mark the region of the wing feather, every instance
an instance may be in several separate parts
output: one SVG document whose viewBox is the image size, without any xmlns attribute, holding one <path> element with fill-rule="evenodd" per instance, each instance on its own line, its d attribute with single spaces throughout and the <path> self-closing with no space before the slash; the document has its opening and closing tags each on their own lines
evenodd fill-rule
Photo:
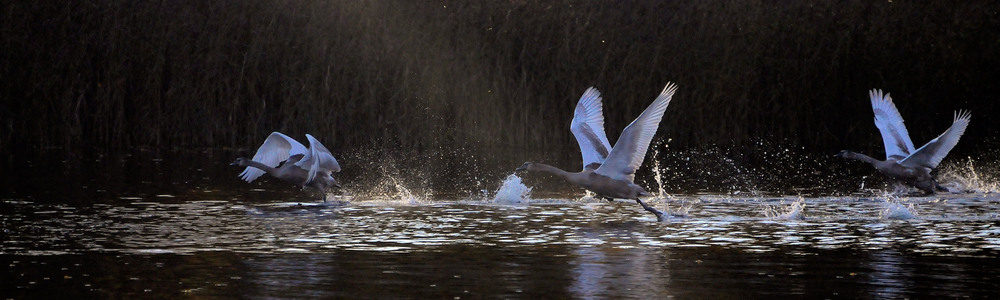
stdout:
<svg viewBox="0 0 1000 300">
<path fill-rule="evenodd" d="M 256 161 L 271 167 L 276 167 L 283 161 L 287 160 L 291 155 L 302 154 L 306 154 L 307 148 L 297 141 L 279 132 L 272 132 L 258 149 L 252 160 Z M 251 182 L 263 175 L 266 171 L 253 167 L 248 167 L 238 175 L 247 182 Z"/>
<path fill-rule="evenodd" d="M 604 162 L 608 155 L 611 148 L 610 144 L 606 136 L 604 126 L 604 119 L 602 111 L 602 99 L 598 90 L 590 86 L 585 92 L 580 99 L 575 109 L 574 116 L 570 128 L 578 143 L 582 154 L 584 169 L 592 169 Z"/>
<path fill-rule="evenodd" d="M 631 124 L 626 127 L 605 161 L 595 172 L 618 180 L 633 181 L 635 172 L 640 166 L 645 156 L 648 146 L 656 132 L 665 110 L 676 90 L 677 86 L 669 82 L 658 96 Z"/>
<path fill-rule="evenodd" d="M 893 159 L 900 160 L 910 155 L 915 149 L 906 128 L 902 117 L 893 103 L 891 98 L 888 93 L 883 94 L 882 90 L 874 89 L 869 92 L 871 104 L 875 115 L 874 121 L 882 136 L 887 159 Z"/>
<path fill-rule="evenodd" d="M 923 167 L 931 169 L 935 168 L 954 147 L 964 133 L 971 119 L 971 113 L 968 111 L 959 111 L 954 114 L 953 125 L 942 134 L 915 151 L 910 155 L 899 162 L 902 165 L 910 167 Z"/>
<path fill-rule="evenodd" d="M 316 176 L 318 174 L 328 175 L 332 172 L 340 172 L 341 170 L 339 164 L 327 148 L 310 134 L 305 134 L 310 144 L 310 147 L 303 158 L 294 164 L 308 171 L 308 176 L 305 183 L 311 182 Z"/>
</svg>

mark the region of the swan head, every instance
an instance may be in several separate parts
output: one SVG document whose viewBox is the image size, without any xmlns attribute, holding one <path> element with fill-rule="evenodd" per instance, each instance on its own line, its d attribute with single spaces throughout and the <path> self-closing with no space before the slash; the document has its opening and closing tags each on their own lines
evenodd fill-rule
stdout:
<svg viewBox="0 0 1000 300">
<path fill-rule="evenodd" d="M 244 157 L 238 157 L 240 158 L 236 158 L 236 159 L 231 165 L 235 166 L 239 166 L 243 167 L 248 165 L 248 161 L 250 160 Z"/>
<path fill-rule="evenodd" d="M 844 150 L 843 150 L 836 154 L 835 153 L 835 157 L 848 157 L 851 152 L 852 151 Z"/>
<path fill-rule="evenodd" d="M 530 162 L 525 162 L 525 163 L 516 169 L 514 170 L 517 171 L 529 170 L 533 169 L 534 165 L 534 163 Z"/>
</svg>

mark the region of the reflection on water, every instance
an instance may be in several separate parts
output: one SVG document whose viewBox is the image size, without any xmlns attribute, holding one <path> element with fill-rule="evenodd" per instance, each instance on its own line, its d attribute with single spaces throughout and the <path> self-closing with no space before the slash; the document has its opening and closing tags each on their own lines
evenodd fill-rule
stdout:
<svg viewBox="0 0 1000 300">
<path fill-rule="evenodd" d="M 954 198 L 911 198 L 907 207 L 920 212 L 918 217 L 900 219 L 883 216 L 888 204 L 878 199 L 817 198 L 793 201 L 786 199 L 750 199 L 703 197 L 687 200 L 695 203 L 688 218 L 672 218 L 660 225 L 629 202 L 609 203 L 537 198 L 533 205 L 500 205 L 478 200 L 440 201 L 423 204 L 375 202 L 354 199 L 323 204 L 290 202 L 256 203 L 233 201 L 136 201 L 119 205 L 97 203 L 85 206 L 37 203 L 30 201 L 3 201 L 4 253 L 24 255 L 64 254 L 95 252 L 146 253 L 191 253 L 203 251 L 228 251 L 254 253 L 319 252 L 338 250 L 406 252 L 425 251 L 444 245 L 466 245 L 512 247 L 534 247 L 539 245 L 610 246 L 624 248 L 645 246 L 666 247 L 721 247 L 753 252 L 779 251 L 788 246 L 803 247 L 799 252 L 808 253 L 808 249 L 833 249 L 846 248 L 866 250 L 897 248 L 916 253 L 983 256 L 1000 250 L 1000 239 L 994 226 L 999 219 L 994 215 L 997 198 L 972 195 Z M 768 208 L 785 205 L 802 219 L 769 217 Z"/>
<path fill-rule="evenodd" d="M 190 157 L 203 163 L 173 164 L 189 158 L 135 162 L 126 157 L 110 168 L 91 168 L 68 161 L 21 161 L 31 173 L 68 166 L 61 174 L 8 176 L 0 203 L 0 264 L 8 266 L 0 275 L 0 298 L 15 298 L 96 296 L 101 297 L 361 298 L 384 296 L 412 298 L 667 298 L 732 298 L 750 295 L 820 298 L 934 298 L 967 296 L 989 298 L 1000 297 L 1000 226 L 1000 197 L 993 193 L 945 194 L 932 197 L 764 197 L 760 193 L 670 194 L 669 179 L 657 188 L 662 197 L 649 203 L 676 216 L 659 223 L 632 201 L 610 203 L 575 192 L 556 195 L 531 185 L 542 179 L 496 176 L 495 181 L 475 184 L 476 192 L 435 194 L 405 178 L 387 177 L 382 185 L 363 192 L 349 186 L 329 203 L 315 202 L 312 195 L 272 180 L 245 185 L 227 165 L 231 157 Z"/>
<path fill-rule="evenodd" d="M 570 296 L 582 298 L 683 296 L 704 297 L 736 296 L 741 292 L 830 296 L 839 293 L 862 297 L 896 297 L 929 293 L 940 296 L 995 294 L 999 275 L 1000 233 L 995 212 L 999 202 L 993 194 L 901 199 L 919 213 L 914 218 L 899 220 L 881 218 L 886 200 L 849 198 L 773 198 L 749 199 L 698 195 L 684 200 L 692 205 L 690 216 L 657 223 L 633 203 L 578 200 L 536 199 L 531 205 L 498 205 L 489 200 L 434 201 L 422 203 L 351 200 L 331 203 L 253 202 L 236 200 L 194 201 L 166 197 L 84 205 L 49 204 L 23 200 L 3 200 L 3 263 L 9 264 L 4 289 L 22 297 L 47 286 L 102 295 L 140 295 L 146 290 L 193 295 L 265 295 L 295 297 L 344 297 L 389 294 L 423 297 L 531 296 Z M 787 208 L 800 205 L 801 220 L 768 217 L 767 207 Z"/>
</svg>

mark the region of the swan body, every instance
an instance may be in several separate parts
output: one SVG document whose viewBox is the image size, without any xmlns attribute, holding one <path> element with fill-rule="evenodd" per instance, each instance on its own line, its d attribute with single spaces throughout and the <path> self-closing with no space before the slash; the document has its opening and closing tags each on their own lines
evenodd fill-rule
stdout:
<svg viewBox="0 0 1000 300">
<path fill-rule="evenodd" d="M 664 214 L 643 203 L 639 197 L 652 196 L 645 189 L 633 182 L 635 172 L 642 164 L 649 144 L 657 130 L 665 110 L 676 90 L 676 85 L 668 83 L 654 101 L 629 125 L 623 131 L 615 146 L 611 147 L 605 134 L 601 98 L 599 92 L 591 87 L 583 95 L 578 102 L 570 128 L 580 146 L 583 160 L 583 170 L 579 172 L 568 172 L 552 166 L 540 163 L 526 162 L 515 171 L 538 171 L 550 173 L 578 186 L 591 191 L 604 198 L 612 198 L 633 199 L 646 210 L 656 215 L 658 220 L 662 220 Z"/>
<path fill-rule="evenodd" d="M 247 167 L 239 175 L 244 181 L 251 182 L 266 173 L 273 177 L 307 188 L 316 189 L 322 193 L 324 202 L 326 201 L 325 191 L 331 187 L 341 187 L 330 173 L 342 171 L 339 164 L 327 148 L 312 136 L 305 134 L 310 144 L 309 148 L 295 140 L 279 132 L 272 132 L 258 149 L 252 160 L 241 156 L 230 165 Z"/>
<path fill-rule="evenodd" d="M 915 149 L 906 129 L 902 118 L 888 93 L 883 94 L 882 90 L 872 89 L 869 94 L 875 117 L 874 121 L 882 136 L 886 154 L 886 160 L 879 160 L 866 155 L 846 150 L 842 151 L 835 156 L 867 162 L 883 174 L 889 177 L 922 190 L 927 193 L 932 193 L 936 191 L 948 191 L 937 183 L 930 173 L 943 159 L 957 143 L 966 130 L 971 118 L 970 111 L 958 111 L 954 114 L 952 126 L 943 133 L 918 149 Z"/>
</svg>

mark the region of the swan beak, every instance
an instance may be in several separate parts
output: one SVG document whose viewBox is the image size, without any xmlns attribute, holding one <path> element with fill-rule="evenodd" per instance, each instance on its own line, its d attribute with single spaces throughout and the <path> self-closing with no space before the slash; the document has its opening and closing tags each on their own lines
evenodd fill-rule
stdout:
<svg viewBox="0 0 1000 300">
<path fill-rule="evenodd" d="M 844 150 L 840 152 L 836 154 L 835 153 L 835 157 L 845 157 L 847 151 L 845 150 Z"/>
<path fill-rule="evenodd" d="M 526 167 L 525 166 L 521 166 L 517 168 L 516 167 L 515 171 L 521 171 L 526 170 Z"/>
<path fill-rule="evenodd" d="M 229 165 L 233 166 L 237 166 L 239 164 L 237 162 L 233 162 Z"/>
</svg>

